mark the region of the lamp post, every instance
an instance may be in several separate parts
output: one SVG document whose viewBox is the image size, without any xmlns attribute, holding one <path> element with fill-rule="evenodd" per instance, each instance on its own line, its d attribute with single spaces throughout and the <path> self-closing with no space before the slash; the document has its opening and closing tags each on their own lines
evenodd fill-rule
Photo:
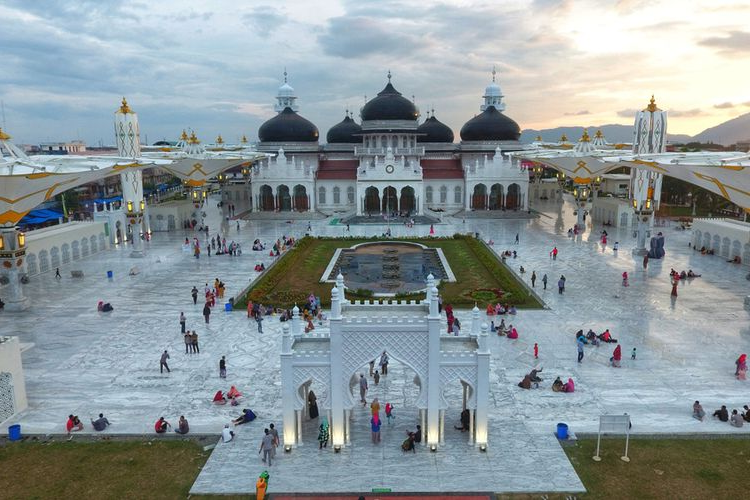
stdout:
<svg viewBox="0 0 750 500">
<path fill-rule="evenodd" d="M 225 194 L 224 187 L 227 181 L 227 176 L 224 172 L 217 174 L 217 180 L 219 184 L 220 189 L 220 193 L 222 212 L 222 219 L 225 219 L 227 211 L 225 200 Z"/>
<path fill-rule="evenodd" d="M 576 201 L 576 209 L 577 221 L 576 225 L 579 231 L 583 231 L 585 228 L 585 218 L 587 211 L 587 204 L 591 191 L 590 186 L 579 184 L 574 187 L 573 194 Z"/>
<path fill-rule="evenodd" d="M 557 180 L 559 188 L 558 193 L 559 191 L 559 197 L 561 201 L 563 197 L 563 190 L 565 186 L 566 182 L 566 177 L 564 173 L 562 172 L 557 172 L 556 175 Z"/>
<path fill-rule="evenodd" d="M 252 211 L 253 205 L 252 192 L 250 183 L 252 168 L 250 163 L 244 163 L 241 168 L 241 174 L 243 178 L 245 185 L 245 189 L 250 191 L 248 196 L 249 202 L 249 207 L 245 207 L 250 211 Z M 247 140 L 246 139 L 243 135 L 243 139 Z"/>
</svg>

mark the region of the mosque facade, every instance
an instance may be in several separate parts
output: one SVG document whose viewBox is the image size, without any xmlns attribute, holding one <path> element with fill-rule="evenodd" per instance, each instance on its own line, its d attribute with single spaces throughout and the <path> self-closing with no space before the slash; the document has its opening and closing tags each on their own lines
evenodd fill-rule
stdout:
<svg viewBox="0 0 750 500">
<path fill-rule="evenodd" d="M 525 165 L 507 158 L 503 153 L 521 149 L 519 124 L 504 114 L 505 104 L 493 70 L 492 80 L 486 88 L 477 114 L 462 126 L 458 143 L 450 127 L 439 121 L 433 111 L 423 121 L 415 102 L 404 97 L 392 84 L 389 72 L 386 87 L 360 109 L 359 120 L 347 111 L 343 120 L 329 129 L 323 141 L 316 126 L 300 114 L 295 92 L 285 77 L 276 97 L 275 114 L 258 129 L 258 151 L 275 155 L 255 164 L 251 176 L 252 211 L 319 211 L 327 214 L 340 213 L 375 215 L 399 212 L 403 214 L 424 215 L 435 211 L 455 213 L 464 210 L 527 210 L 529 178 Z"/>
</svg>

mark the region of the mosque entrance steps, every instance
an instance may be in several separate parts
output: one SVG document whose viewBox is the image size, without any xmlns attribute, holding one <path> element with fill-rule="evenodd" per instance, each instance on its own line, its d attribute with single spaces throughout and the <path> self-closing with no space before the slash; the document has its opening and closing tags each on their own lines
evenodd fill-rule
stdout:
<svg viewBox="0 0 750 500">
<path fill-rule="evenodd" d="M 247 220 L 267 220 L 271 221 L 286 220 L 302 221 L 315 220 L 321 220 L 326 218 L 326 215 L 316 211 L 296 212 L 298 211 L 283 211 L 277 212 L 256 211 L 252 212 L 242 213 L 241 218 Z"/>
<path fill-rule="evenodd" d="M 465 210 L 455 214 L 453 217 L 465 219 L 508 219 L 512 220 L 533 219 L 538 217 L 538 214 L 532 210 L 528 211 L 520 210 L 471 210 L 467 211 Z"/>
</svg>

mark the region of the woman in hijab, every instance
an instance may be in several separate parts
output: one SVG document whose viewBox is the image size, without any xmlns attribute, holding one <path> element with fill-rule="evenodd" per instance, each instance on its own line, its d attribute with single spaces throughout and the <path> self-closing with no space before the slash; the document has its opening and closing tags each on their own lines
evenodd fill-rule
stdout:
<svg viewBox="0 0 750 500">
<path fill-rule="evenodd" d="M 745 380 L 746 378 L 747 365 L 746 364 L 747 355 L 742 353 L 736 362 L 736 371 L 735 375 L 738 380 Z"/>
<path fill-rule="evenodd" d="M 324 416 L 321 423 L 319 427 L 318 442 L 319 440 L 319 449 L 327 447 L 327 443 L 329 438 L 329 426 L 328 422 L 327 417 Z M 317 412 L 317 406 L 316 409 Z"/>
<path fill-rule="evenodd" d="M 308 408 L 310 419 L 318 418 L 319 412 L 316 400 L 316 396 L 312 390 L 308 394 Z"/>
<path fill-rule="evenodd" d="M 563 386 L 563 392 L 567 392 L 571 393 L 575 391 L 575 386 L 573 381 L 570 377 L 567 382 Z"/>
<path fill-rule="evenodd" d="M 618 344 L 614 350 L 613 355 L 611 359 L 611 365 L 614 367 L 620 367 L 621 365 L 621 346 Z"/>
</svg>

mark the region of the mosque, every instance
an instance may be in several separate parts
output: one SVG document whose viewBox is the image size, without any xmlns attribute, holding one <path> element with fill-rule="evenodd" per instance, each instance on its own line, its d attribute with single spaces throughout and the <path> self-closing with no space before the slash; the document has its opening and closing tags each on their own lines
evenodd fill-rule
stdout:
<svg viewBox="0 0 750 500">
<path fill-rule="evenodd" d="M 412 215 L 429 215 L 432 211 L 456 213 L 465 210 L 527 210 L 529 175 L 524 165 L 512 161 L 502 153 L 521 149 L 519 124 L 504 114 L 505 103 L 493 69 L 492 80 L 485 90 L 479 113 L 461 127 L 459 143 L 454 142 L 454 132 L 432 112 L 420 123 L 420 112 L 415 103 L 403 96 L 392 84 L 390 71 L 386 86 L 360 109 L 360 123 L 348 110 L 343 120 L 329 129 L 322 145 L 318 127 L 300 114 L 295 92 L 284 73 L 284 82 L 278 90 L 275 116 L 263 123 L 258 132 L 258 150 L 276 155 L 254 165 L 251 186 L 253 211 L 316 211 L 331 214 L 336 212 L 363 215 L 399 212 Z"/>
</svg>

